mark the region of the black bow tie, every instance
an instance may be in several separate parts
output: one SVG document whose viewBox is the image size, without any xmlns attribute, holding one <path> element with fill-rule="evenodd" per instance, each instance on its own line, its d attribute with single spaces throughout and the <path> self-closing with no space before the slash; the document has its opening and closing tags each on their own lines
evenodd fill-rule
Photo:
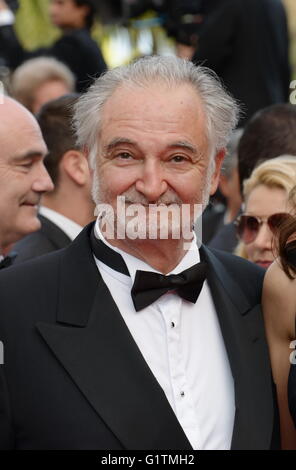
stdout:
<svg viewBox="0 0 296 470">
<path fill-rule="evenodd" d="M 206 277 L 207 269 L 207 264 L 204 262 L 200 262 L 185 270 L 181 273 L 176 275 L 165 275 L 153 272 L 137 270 L 133 286 L 131 290 L 131 294 L 136 312 L 148 306 L 165 294 L 170 291 L 175 291 L 182 298 L 193 303 L 197 301 L 199 295 Z M 103 242 L 97 239 L 92 231 L 90 236 L 92 249 L 97 259 L 101 260 L 105 264 L 117 271 L 129 276 L 129 272 L 121 255 L 110 248 Z"/>
</svg>

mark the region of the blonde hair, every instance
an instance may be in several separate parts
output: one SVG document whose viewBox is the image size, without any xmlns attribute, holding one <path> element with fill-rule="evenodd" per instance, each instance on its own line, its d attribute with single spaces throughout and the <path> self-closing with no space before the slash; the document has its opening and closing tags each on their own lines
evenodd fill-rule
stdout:
<svg viewBox="0 0 296 470">
<path fill-rule="evenodd" d="M 69 93 L 74 91 L 75 84 L 75 80 L 74 76 L 68 67 L 54 58 L 46 57 L 40 57 L 38 58 L 31 59 L 25 62 L 16 69 L 12 77 L 11 88 L 11 93 L 13 97 L 31 111 L 34 100 L 34 93 L 39 87 L 48 81 L 57 80 L 65 83 L 65 84 L 69 89 Z"/>
<path fill-rule="evenodd" d="M 296 179 L 296 156 L 288 155 L 283 155 L 278 157 L 264 161 L 254 169 L 249 178 L 244 181 L 243 186 L 243 192 L 244 200 L 246 201 L 251 193 L 257 186 L 262 185 L 266 186 L 269 188 L 279 188 L 285 190 L 287 194 L 287 203 L 289 194 L 295 185 Z M 240 241 L 235 249 L 234 253 L 239 256 L 246 259 L 248 258 L 244 242 Z"/>
</svg>

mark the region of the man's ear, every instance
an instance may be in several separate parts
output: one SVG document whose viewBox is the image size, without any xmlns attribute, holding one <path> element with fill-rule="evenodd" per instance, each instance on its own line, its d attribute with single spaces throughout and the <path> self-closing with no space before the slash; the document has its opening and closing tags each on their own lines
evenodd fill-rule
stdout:
<svg viewBox="0 0 296 470">
<path fill-rule="evenodd" d="M 220 178 L 220 173 L 223 161 L 225 156 L 226 150 L 222 148 L 215 156 L 215 169 L 212 175 L 211 180 L 210 191 L 210 195 L 213 195 L 216 191 L 217 190 Z"/>
<path fill-rule="evenodd" d="M 84 153 L 78 150 L 71 149 L 64 154 L 60 164 L 63 170 L 70 179 L 78 185 L 82 186 L 89 182 L 90 172 L 87 159 Z"/>
</svg>

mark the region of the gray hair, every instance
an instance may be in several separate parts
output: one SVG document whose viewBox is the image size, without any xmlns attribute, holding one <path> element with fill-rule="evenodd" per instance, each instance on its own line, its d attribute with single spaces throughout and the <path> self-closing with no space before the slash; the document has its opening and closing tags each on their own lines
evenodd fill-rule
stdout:
<svg viewBox="0 0 296 470">
<path fill-rule="evenodd" d="M 192 62 L 172 56 L 167 57 L 151 56 L 139 59 L 128 65 L 115 68 L 100 76 L 79 100 L 75 106 L 73 123 L 76 131 L 78 144 L 81 148 L 88 149 L 90 166 L 94 169 L 97 152 L 97 140 L 101 124 L 103 105 L 120 86 L 128 85 L 148 88 L 152 83 L 160 82 L 171 88 L 187 83 L 193 86 L 201 99 L 205 109 L 207 130 L 211 150 L 217 151 L 226 147 L 230 134 L 237 124 L 239 113 L 239 108 L 236 102 L 225 90 L 214 72 L 207 68 L 200 66 L 195 66 Z"/>
<path fill-rule="evenodd" d="M 222 172 L 228 180 L 230 178 L 234 169 L 238 167 L 238 148 L 240 140 L 241 137 L 243 133 L 243 128 L 238 128 L 240 129 L 237 129 L 233 132 L 227 145 L 225 159 L 224 157 L 223 163 Z"/>
<path fill-rule="evenodd" d="M 17 68 L 13 74 L 11 84 L 11 92 L 13 97 L 31 111 L 34 100 L 34 95 L 37 89 L 46 82 L 52 80 L 57 80 L 63 82 L 69 90 L 69 93 L 73 92 L 75 87 L 75 79 L 73 74 L 69 68 L 66 65 L 52 57 L 37 57 L 26 61 Z"/>
</svg>

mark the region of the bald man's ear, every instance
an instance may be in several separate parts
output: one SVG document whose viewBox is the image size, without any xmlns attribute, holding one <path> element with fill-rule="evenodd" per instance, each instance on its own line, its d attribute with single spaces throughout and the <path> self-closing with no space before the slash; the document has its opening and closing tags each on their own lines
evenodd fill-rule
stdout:
<svg viewBox="0 0 296 470">
<path fill-rule="evenodd" d="M 90 176 L 90 172 L 87 159 L 84 153 L 78 150 L 69 150 L 64 154 L 62 159 L 60 165 L 62 169 L 70 179 L 78 185 L 83 186 L 89 182 Z"/>
<path fill-rule="evenodd" d="M 223 161 L 225 156 L 226 150 L 227 149 L 223 149 L 218 152 L 214 158 L 215 160 L 215 169 L 211 178 L 210 193 L 210 195 L 213 195 L 216 191 L 218 187 L 220 178 L 220 174 Z"/>
</svg>

